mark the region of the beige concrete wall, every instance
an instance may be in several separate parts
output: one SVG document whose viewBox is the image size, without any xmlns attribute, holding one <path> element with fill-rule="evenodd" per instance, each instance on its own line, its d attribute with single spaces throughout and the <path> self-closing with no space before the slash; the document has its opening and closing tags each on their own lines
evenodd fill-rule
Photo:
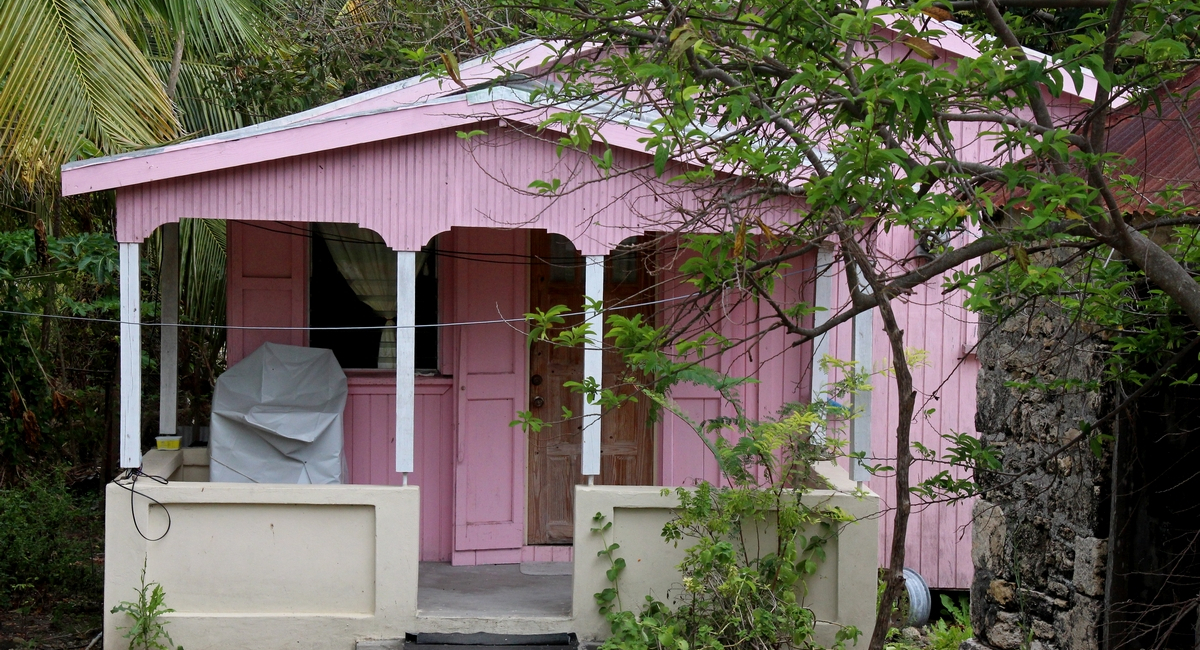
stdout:
<svg viewBox="0 0 1200 650">
<path fill-rule="evenodd" d="M 147 474 L 164 478 L 170 481 L 197 482 L 209 482 L 209 460 L 207 448 L 187 448 L 178 450 L 151 450 L 143 456 L 143 471 Z"/>
<path fill-rule="evenodd" d="M 661 487 L 577 486 L 573 605 L 571 617 L 478 619 L 450 617 L 418 617 L 419 498 L 418 487 L 273 485 L 191 482 L 188 475 L 206 477 L 207 457 L 203 450 L 155 451 L 146 454 L 142 465 L 148 474 L 174 478 L 166 485 L 139 479 L 132 501 L 132 515 L 151 540 L 170 530 L 160 541 L 146 541 L 132 524 L 130 492 L 115 483 L 107 488 L 105 613 L 122 600 L 134 600 L 144 561 L 148 580 L 163 584 L 167 605 L 177 611 L 164 617 L 174 641 L 190 650 L 226 648 L 350 650 L 360 639 L 399 639 L 409 632 L 469 632 L 526 633 L 575 631 L 585 641 L 607 637 L 608 625 L 598 613 L 593 595 L 609 586 L 605 573 L 609 563 L 595 554 L 605 544 L 591 529 L 596 512 L 614 524 L 607 542 L 617 542 L 628 565 L 620 583 L 625 608 L 638 608 L 648 593 L 669 604 L 684 550 L 661 540 L 661 528 L 671 517 L 678 496 L 661 494 Z M 876 586 L 878 497 L 868 492 L 862 499 L 851 494 L 855 486 L 840 468 L 830 464 L 820 469 L 834 489 L 813 491 L 804 498 L 842 508 L 857 519 L 826 547 L 827 557 L 802 599 L 819 617 L 818 642 L 829 644 L 838 624 L 856 624 L 868 638 L 874 616 Z M 122 650 L 128 645 L 118 628 L 130 624 L 127 616 L 105 614 L 105 650 Z"/>
<path fill-rule="evenodd" d="M 610 586 L 605 573 L 610 565 L 606 558 L 596 556 L 606 543 L 619 543 L 616 555 L 625 559 L 627 566 L 619 582 L 624 609 L 639 609 L 647 593 L 668 604 L 679 587 L 678 567 L 684 556 L 685 544 L 676 547 L 660 538 L 663 525 L 672 518 L 672 508 L 679 503 L 676 494 L 663 495 L 659 487 L 577 486 L 576 505 L 573 601 L 574 629 L 582 639 L 598 639 L 608 635 L 608 624 L 598 612 L 593 595 Z M 826 547 L 827 559 L 807 582 L 807 593 L 801 595 L 801 602 L 812 609 L 818 618 L 817 642 L 830 645 L 839 626 L 856 625 L 863 633 L 858 646 L 864 648 L 872 632 L 875 613 L 878 562 L 877 545 L 879 499 L 871 492 L 860 498 L 851 494 L 856 486 L 841 468 L 829 462 L 819 469 L 834 489 L 813 491 L 803 497 L 811 503 L 840 507 L 858 520 L 848 525 Z M 593 517 L 598 513 L 613 524 L 605 539 L 593 531 Z M 772 534 L 768 526 L 760 532 L 765 536 Z"/>
<path fill-rule="evenodd" d="M 177 611 L 164 617 L 173 640 L 189 650 L 238 648 L 273 649 L 352 649 L 357 638 L 398 638 L 415 629 L 419 532 L 419 495 L 417 487 L 256 485 L 181 481 L 162 485 L 144 479 L 137 482 L 131 515 L 130 492 L 111 483 L 106 494 L 105 650 L 122 650 L 129 645 L 118 628 L 130 624 L 126 616 L 107 613 L 121 600 L 135 600 L 139 574 L 145 561 L 147 580 L 163 584 L 167 605 Z M 176 475 L 184 467 L 180 453 L 145 458 L 144 468 Z M 133 527 L 132 515 L 148 538 L 157 538 L 165 531 L 170 516 L 170 530 L 161 541 L 146 541 Z"/>
</svg>

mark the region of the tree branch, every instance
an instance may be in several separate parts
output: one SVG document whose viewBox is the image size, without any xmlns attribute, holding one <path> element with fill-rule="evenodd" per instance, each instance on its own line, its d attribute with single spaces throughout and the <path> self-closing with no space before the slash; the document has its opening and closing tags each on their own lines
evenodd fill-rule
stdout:
<svg viewBox="0 0 1200 650">
<path fill-rule="evenodd" d="M 1110 6 L 1114 0 L 996 0 L 996 4 L 1001 8 L 1023 8 L 1046 9 L 1082 8 L 1102 8 Z M 946 4 L 952 11 L 976 11 L 980 9 L 978 3 L 973 0 L 955 0 Z"/>
</svg>

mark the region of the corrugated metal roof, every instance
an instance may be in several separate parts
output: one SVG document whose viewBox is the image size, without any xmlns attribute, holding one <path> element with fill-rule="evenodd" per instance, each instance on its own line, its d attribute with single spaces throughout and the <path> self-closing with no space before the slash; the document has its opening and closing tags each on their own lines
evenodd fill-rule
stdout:
<svg viewBox="0 0 1200 650">
<path fill-rule="evenodd" d="M 454 96 L 460 89 L 456 86 L 451 90 L 440 90 L 440 82 L 445 80 L 418 75 L 294 114 L 252 125 L 182 142 L 130 152 L 70 162 L 63 165 L 64 171 L 115 161 L 156 155 L 168 151 L 236 140 L 332 120 L 382 113 L 434 103 L 443 96 Z M 541 41 L 526 41 L 460 64 L 461 77 L 473 81 L 494 78 L 501 66 L 525 60 L 520 56 L 547 45 Z M 359 105 L 372 103 L 383 98 L 392 99 L 387 108 L 370 106 L 364 109 Z M 459 101 L 462 97 L 453 97 L 448 101 Z"/>
<path fill-rule="evenodd" d="M 1144 210 L 1151 202 L 1162 204 L 1163 199 L 1155 195 L 1171 186 L 1182 187 L 1181 200 L 1194 207 L 1200 204 L 1200 128 L 1200 67 L 1194 69 L 1168 92 L 1159 93 L 1162 109 L 1161 114 L 1153 104 L 1138 114 L 1132 106 L 1114 114 L 1107 141 L 1107 149 L 1134 159 L 1134 164 L 1120 172 L 1140 177 L 1140 182 L 1132 189 L 1134 194 L 1124 201 L 1128 211 Z M 1195 93 L 1187 102 L 1189 93 Z"/>
<path fill-rule="evenodd" d="M 538 71 L 549 60 L 560 54 L 557 42 L 527 41 L 461 65 L 461 79 L 468 84 L 499 83 L 479 89 L 446 88 L 446 78 L 413 77 L 293 115 L 236 130 L 156 148 L 64 164 L 61 189 L 67 195 L 133 185 L 175 176 L 243 165 L 280 156 L 295 155 L 281 149 L 274 155 L 265 154 L 272 146 L 257 146 L 260 138 L 276 138 L 278 133 L 310 127 L 321 129 L 326 126 L 339 124 L 443 104 L 466 103 L 468 107 L 491 102 L 499 109 L 492 115 L 475 115 L 475 119 L 504 118 L 520 120 L 529 112 L 520 107 L 542 110 L 579 110 L 602 119 L 610 128 L 632 132 L 610 140 L 610 144 L 642 151 L 640 136 L 659 115 L 625 102 L 603 100 L 563 104 L 551 107 L 549 102 L 530 102 L 530 82 L 518 82 L 516 73 Z M 937 41 L 938 47 L 947 47 L 949 53 L 975 48 L 959 34 L 960 24 L 946 23 L 948 34 Z M 305 132 L 295 137 L 313 142 L 312 151 L 371 142 L 363 133 L 343 143 L 327 138 L 314 138 Z M 416 131 L 444 129 L 443 119 L 425 121 Z M 443 116 L 479 113 L 479 109 L 456 113 L 447 106 Z M 255 143 L 249 155 L 245 146 L 251 138 Z M 511 78 L 513 83 L 504 84 L 504 78 Z"/>
</svg>

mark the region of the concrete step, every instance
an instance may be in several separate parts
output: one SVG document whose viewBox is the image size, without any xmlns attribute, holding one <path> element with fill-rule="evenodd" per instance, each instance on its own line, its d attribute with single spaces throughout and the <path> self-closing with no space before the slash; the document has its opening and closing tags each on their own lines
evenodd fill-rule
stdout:
<svg viewBox="0 0 1200 650">
<path fill-rule="evenodd" d="M 360 640 L 356 644 L 356 650 L 567 650 L 575 650 L 580 646 L 575 633 L 518 635 L 511 634 L 475 633 L 418 633 L 408 635 L 403 639 Z"/>
</svg>

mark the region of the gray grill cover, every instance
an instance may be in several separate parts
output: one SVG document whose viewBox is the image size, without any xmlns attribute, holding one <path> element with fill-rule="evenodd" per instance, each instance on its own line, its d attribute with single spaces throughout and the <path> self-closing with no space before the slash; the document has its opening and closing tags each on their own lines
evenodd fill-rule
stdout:
<svg viewBox="0 0 1200 650">
<path fill-rule="evenodd" d="M 214 394 L 210 438 L 210 481 L 301 484 L 340 484 L 343 470 L 343 413 L 347 397 L 346 377 L 331 350 L 265 343 L 218 378 Z"/>
</svg>

